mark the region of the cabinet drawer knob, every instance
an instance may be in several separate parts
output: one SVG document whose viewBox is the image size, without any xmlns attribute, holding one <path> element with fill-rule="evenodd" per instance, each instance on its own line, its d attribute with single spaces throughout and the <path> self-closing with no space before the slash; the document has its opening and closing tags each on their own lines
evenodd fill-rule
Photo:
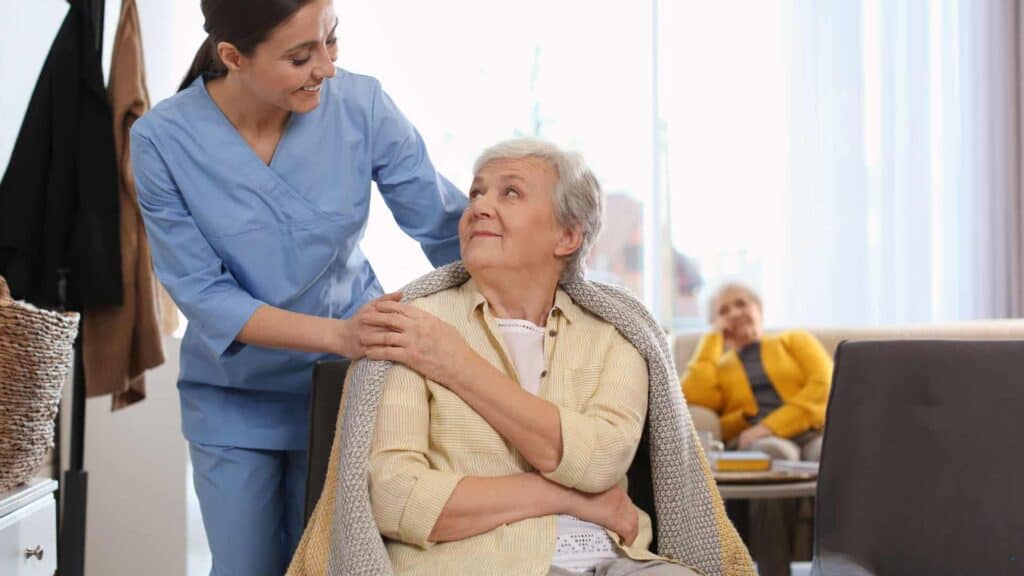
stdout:
<svg viewBox="0 0 1024 576">
<path fill-rule="evenodd" d="M 42 546 L 38 545 L 33 549 L 24 549 L 24 555 L 26 559 L 35 558 L 38 560 L 42 560 L 44 555 L 44 551 Z"/>
</svg>

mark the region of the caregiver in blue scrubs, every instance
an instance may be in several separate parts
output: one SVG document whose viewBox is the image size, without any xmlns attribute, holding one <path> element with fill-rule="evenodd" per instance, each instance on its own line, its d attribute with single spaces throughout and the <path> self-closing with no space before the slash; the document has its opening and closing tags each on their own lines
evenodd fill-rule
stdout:
<svg viewBox="0 0 1024 576">
<path fill-rule="evenodd" d="M 365 353 L 358 339 L 375 330 L 359 321 L 384 294 L 359 244 L 367 223 L 371 180 L 375 182 L 400 227 L 419 242 L 435 267 L 459 259 L 457 225 L 467 199 L 434 168 L 418 133 L 373 78 L 335 68 L 337 17 L 329 0 L 202 0 L 207 38 L 179 92 L 140 118 L 131 129 L 132 165 L 156 273 L 190 322 L 181 347 L 179 386 L 184 435 L 189 443 L 195 484 L 213 557 L 213 575 L 282 575 L 302 533 L 309 397 L 312 363 L 326 357 L 358 358 Z"/>
</svg>

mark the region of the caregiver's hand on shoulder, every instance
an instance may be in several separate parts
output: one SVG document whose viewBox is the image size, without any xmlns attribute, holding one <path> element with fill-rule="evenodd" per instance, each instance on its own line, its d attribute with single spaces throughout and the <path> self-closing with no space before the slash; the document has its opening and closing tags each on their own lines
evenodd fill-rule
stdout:
<svg viewBox="0 0 1024 576">
<path fill-rule="evenodd" d="M 361 319 L 367 326 L 378 330 L 364 332 L 360 342 L 366 348 L 366 357 L 377 360 L 388 360 L 400 363 L 438 383 L 447 386 L 458 384 L 457 380 L 474 362 L 482 360 L 469 346 L 458 332 L 450 325 L 429 313 L 409 304 L 391 301 L 381 301 L 376 303 L 374 312 L 369 313 Z"/>
<path fill-rule="evenodd" d="M 369 314 L 375 313 L 377 304 L 383 302 L 398 302 L 401 298 L 401 293 L 393 292 L 379 297 L 365 304 L 351 318 L 334 321 L 335 329 L 328 335 L 332 342 L 329 347 L 332 352 L 349 359 L 354 360 L 361 358 L 366 355 L 366 348 L 361 342 L 362 338 L 374 332 L 383 332 L 387 329 L 372 326 L 365 322 L 365 317 Z"/>
</svg>

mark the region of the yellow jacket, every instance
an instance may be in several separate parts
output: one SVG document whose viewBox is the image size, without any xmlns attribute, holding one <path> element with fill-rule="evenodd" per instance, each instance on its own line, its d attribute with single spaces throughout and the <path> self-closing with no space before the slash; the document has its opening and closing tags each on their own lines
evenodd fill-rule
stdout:
<svg viewBox="0 0 1024 576">
<path fill-rule="evenodd" d="M 762 362 L 766 373 L 784 403 L 760 422 L 781 438 L 791 438 L 809 430 L 823 428 L 833 366 L 831 358 L 814 336 L 803 330 L 794 330 L 764 337 L 761 341 Z M 723 353 L 724 339 L 720 332 L 712 332 L 703 337 L 682 378 L 682 389 L 687 402 L 714 410 L 720 415 L 723 440 L 728 442 L 750 426 L 748 418 L 758 414 L 758 406 L 741 361 L 734 350 Z"/>
</svg>

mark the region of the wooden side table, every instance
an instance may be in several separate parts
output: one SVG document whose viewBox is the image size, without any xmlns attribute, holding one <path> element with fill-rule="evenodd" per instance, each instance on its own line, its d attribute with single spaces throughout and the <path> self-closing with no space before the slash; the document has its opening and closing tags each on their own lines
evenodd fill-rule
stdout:
<svg viewBox="0 0 1024 576">
<path fill-rule="evenodd" d="M 816 496 L 817 480 L 817 474 L 813 472 L 796 472 L 774 469 L 769 471 L 757 472 L 713 472 L 720 493 L 723 499 L 745 499 L 749 500 L 812 497 Z"/>
<path fill-rule="evenodd" d="M 811 500 L 791 500 L 816 497 L 817 481 L 817 470 L 801 471 L 774 468 L 768 471 L 754 472 L 713 472 L 722 499 L 734 501 L 729 504 L 732 520 L 741 524 L 737 526 L 758 566 L 759 573 L 765 576 L 788 575 L 792 559 L 811 555 L 809 547 L 801 545 L 805 541 L 812 543 L 813 510 L 808 506 L 806 523 L 803 517 L 804 506 Z M 758 510 L 757 516 L 751 516 L 750 508 L 756 506 Z M 784 530 L 765 529 L 766 526 L 773 526 Z M 766 502 L 771 500 L 789 500 L 789 502 Z M 764 501 L 753 504 L 745 501 Z"/>
<path fill-rule="evenodd" d="M 35 479 L 0 495 L 0 574 L 7 576 L 53 576 L 57 566 L 57 550 L 56 503 L 54 495 L 59 483 L 51 479 Z"/>
</svg>

